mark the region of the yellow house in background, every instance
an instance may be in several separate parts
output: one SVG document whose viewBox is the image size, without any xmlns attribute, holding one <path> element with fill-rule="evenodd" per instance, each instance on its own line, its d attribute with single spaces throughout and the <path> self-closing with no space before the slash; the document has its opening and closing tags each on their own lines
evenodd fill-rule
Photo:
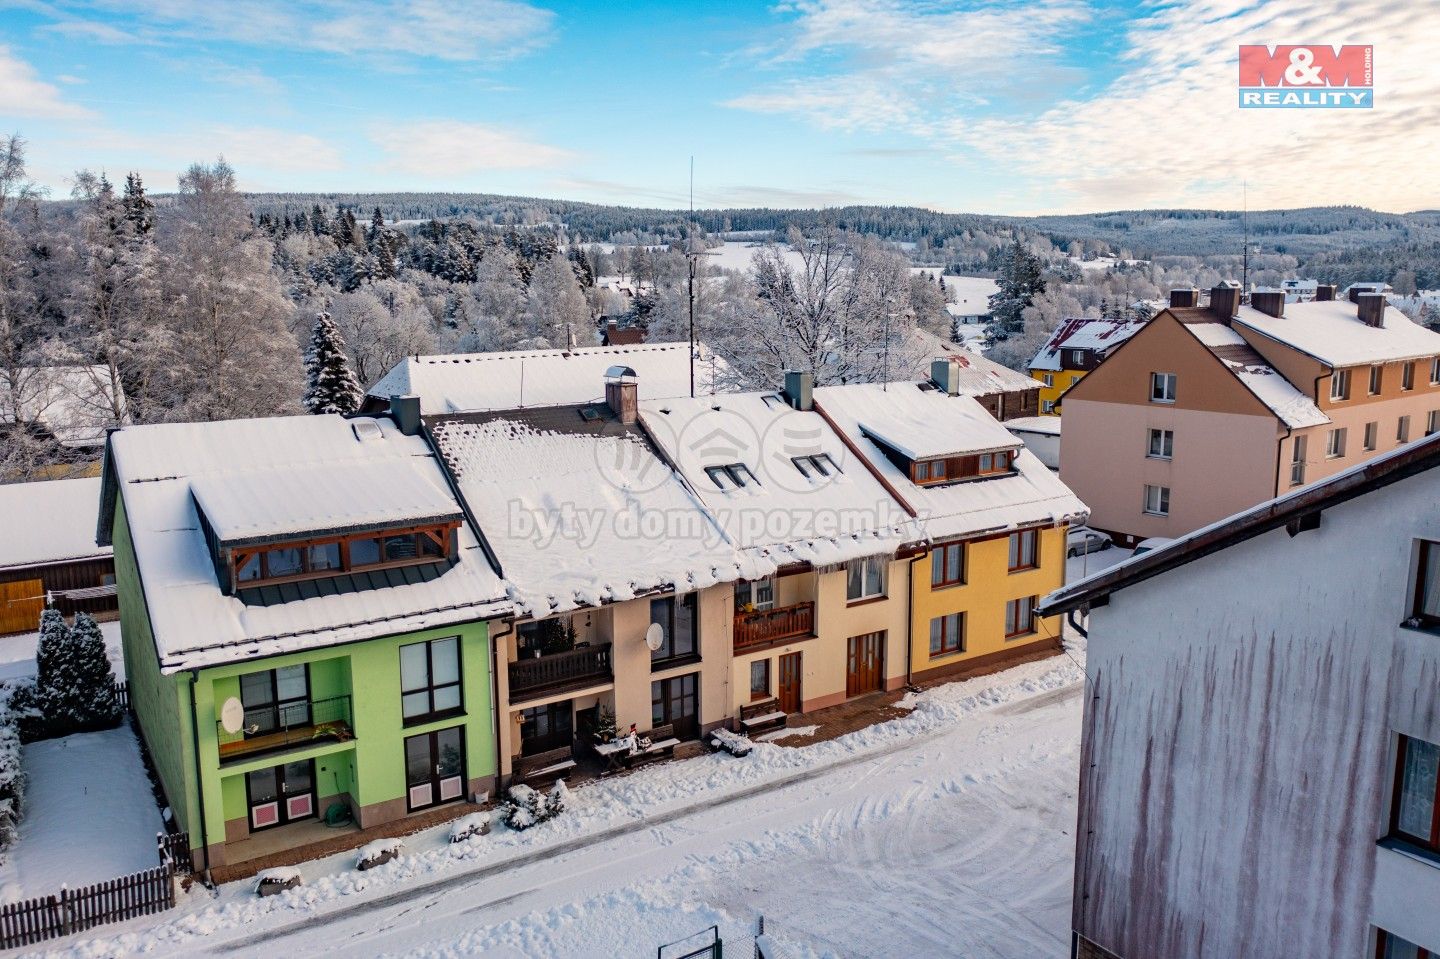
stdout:
<svg viewBox="0 0 1440 959">
<path fill-rule="evenodd" d="M 1030 375 L 1040 382 L 1040 411 L 1042 415 L 1058 415 L 1057 405 L 1061 395 L 1102 362 L 1111 352 L 1145 325 L 1144 321 L 1120 319 L 1082 317 L 1063 320 L 1045 345 L 1037 352 L 1030 365 Z"/>
</svg>

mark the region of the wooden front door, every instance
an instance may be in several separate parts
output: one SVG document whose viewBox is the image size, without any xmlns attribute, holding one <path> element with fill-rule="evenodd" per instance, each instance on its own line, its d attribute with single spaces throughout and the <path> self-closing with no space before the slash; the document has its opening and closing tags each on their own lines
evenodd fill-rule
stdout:
<svg viewBox="0 0 1440 959">
<path fill-rule="evenodd" d="M 846 688 L 847 698 L 883 689 L 883 647 L 885 635 L 883 631 L 851 637 L 848 642 L 848 651 Z"/>
<path fill-rule="evenodd" d="M 405 742 L 405 753 L 407 784 L 407 807 L 411 812 L 463 798 L 465 790 L 463 727 L 453 727 L 407 738 Z"/>
<path fill-rule="evenodd" d="M 45 590 L 41 579 L 0 583 L 0 634 L 35 632 L 38 628 L 40 614 L 44 607 Z"/>
<path fill-rule="evenodd" d="M 780 709 L 787 713 L 801 712 L 802 700 L 801 675 L 801 652 L 782 655 L 779 659 L 777 694 Z"/>
</svg>

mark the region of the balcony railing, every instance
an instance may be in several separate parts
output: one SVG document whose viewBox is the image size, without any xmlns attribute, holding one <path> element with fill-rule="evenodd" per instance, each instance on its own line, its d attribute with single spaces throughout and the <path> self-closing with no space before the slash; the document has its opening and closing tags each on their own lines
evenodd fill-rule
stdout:
<svg viewBox="0 0 1440 959">
<path fill-rule="evenodd" d="M 509 664 L 509 679 L 510 701 L 514 702 L 540 694 L 561 691 L 567 688 L 581 688 L 613 679 L 611 660 L 611 644 L 605 643 L 532 658 L 523 658 Z"/>
<path fill-rule="evenodd" d="M 793 605 L 749 612 L 736 612 L 734 619 L 734 648 L 737 652 L 749 648 L 774 644 L 797 638 L 811 636 L 814 630 L 814 601 L 808 601 Z"/>
<path fill-rule="evenodd" d="M 253 708 L 245 711 L 242 729 L 230 733 L 217 721 L 219 753 L 222 762 L 266 752 L 289 749 L 322 741 L 346 741 L 354 737 L 351 725 L 351 696 L 345 695 L 318 700 Z"/>
</svg>

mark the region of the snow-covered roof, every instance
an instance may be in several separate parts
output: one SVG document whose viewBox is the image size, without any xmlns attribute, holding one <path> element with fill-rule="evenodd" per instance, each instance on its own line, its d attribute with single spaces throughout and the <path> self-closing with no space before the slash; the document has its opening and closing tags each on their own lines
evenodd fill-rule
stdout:
<svg viewBox="0 0 1440 959">
<path fill-rule="evenodd" d="M 944 358 L 951 360 L 955 384 L 962 394 L 977 398 L 998 393 L 1025 391 L 1039 388 L 1039 383 L 1031 377 L 1003 366 L 964 346 L 917 328 L 910 335 L 914 354 L 923 358 L 923 363 L 911 376 L 921 381 L 931 377 L 930 363 L 933 359 Z"/>
<path fill-rule="evenodd" d="M 851 453 L 843 440 L 817 412 L 795 410 L 774 392 L 756 392 L 692 399 L 688 398 L 641 403 L 641 418 L 649 434 L 681 472 L 735 544 L 760 562 L 830 564 L 897 550 L 903 543 L 921 538 L 907 512 Z M 705 470 L 743 463 L 755 481 L 739 488 L 723 476 L 718 483 Z M 825 457 L 817 465 L 808 457 Z"/>
<path fill-rule="evenodd" d="M 75 448 L 103 445 L 107 429 L 122 424 L 116 422 L 115 409 L 126 409 L 123 387 L 116 383 L 112 388 L 108 367 L 103 365 L 22 368 L 15 375 L 21 419 L 45 427 L 63 446 Z M 0 370 L 0 389 L 9 392 L 12 385 L 10 371 Z M 8 411 L 0 413 L 0 424 L 13 422 L 14 416 Z M 128 423 L 128 415 L 122 421 Z"/>
<path fill-rule="evenodd" d="M 1232 327 L 1220 322 L 1191 322 L 1181 324 L 1214 354 L 1239 381 L 1289 427 L 1298 428 L 1322 425 L 1330 422 L 1329 418 L 1315 403 L 1311 396 L 1298 388 L 1273 367 Z M 1209 316 L 1208 312 L 1200 310 L 1201 316 Z"/>
<path fill-rule="evenodd" d="M 1063 320 L 1031 362 L 1031 369 L 1054 371 L 1062 370 L 1061 349 L 1085 349 L 1101 352 L 1108 352 L 1130 338 L 1145 325 L 1145 321 L 1091 317 L 1077 317 Z"/>
<path fill-rule="evenodd" d="M 1347 300 L 1286 303 L 1284 318 L 1276 318 L 1249 305 L 1242 305 L 1233 321 L 1309 355 L 1332 367 L 1410 360 L 1440 355 L 1440 335 L 1416 323 L 1395 307 L 1387 306 L 1384 311 L 1384 327 L 1371 327 L 1359 318 L 1357 305 Z"/>
<path fill-rule="evenodd" d="M 413 508 L 419 483 L 428 483 L 435 491 L 424 495 L 428 504 L 447 497 L 452 511 L 457 508 L 440 465 L 421 437 L 403 435 L 387 418 L 372 420 L 375 427 L 364 440 L 351 425 L 362 421 L 327 415 L 127 427 L 110 436 L 106 479 L 122 497 L 163 672 L 168 672 L 331 645 L 487 618 L 508 611 L 503 587 L 469 526 L 459 527 L 459 561 L 429 581 L 303 599 L 271 606 L 249 605 L 221 591 L 192 490 L 198 483 L 210 504 L 228 490 L 246 501 L 221 506 L 222 515 L 237 515 L 251 504 L 246 488 L 275 491 L 275 496 L 299 495 L 298 502 L 274 508 L 272 514 L 293 525 L 305 508 L 316 508 L 315 527 L 332 523 L 337 512 L 286 479 L 297 472 L 338 496 L 352 476 L 361 481 L 374 477 L 377 463 L 392 477 L 407 468 L 411 473 L 396 504 L 399 518 Z M 364 493 L 367 509 L 373 505 L 370 492 Z"/>
<path fill-rule="evenodd" d="M 903 403 L 927 410 L 933 431 L 944 434 L 958 419 L 952 409 L 962 409 L 957 422 L 963 425 L 969 418 L 969 406 L 985 411 L 968 397 L 952 397 L 933 390 L 921 390 L 917 384 L 891 384 L 887 392 L 875 385 L 850 385 L 817 388 L 814 392 L 815 404 L 918 516 L 922 530 L 933 541 L 1007 530 L 1040 523 L 1083 522 L 1090 510 L 1034 454 L 1022 449 L 1013 457 L 1014 472 L 1010 475 L 938 486 L 918 486 L 861 430 L 860 421 L 898 393 L 907 393 Z M 1018 445 L 1012 434 L 1008 446 Z M 996 428 L 1005 429 L 991 418 Z"/>
<path fill-rule="evenodd" d="M 41 482 L 0 485 L 0 569 L 110 556 L 113 548 L 97 545 L 95 535 L 101 483 L 98 477 Z"/>
<path fill-rule="evenodd" d="M 285 470 L 269 470 L 257 475 L 235 473 L 194 477 L 190 489 L 219 539 L 229 544 L 277 536 L 340 531 L 462 519 L 464 514 L 451 494 L 404 460 L 354 462 L 339 470 L 329 463 L 305 465 Z"/>
<path fill-rule="evenodd" d="M 368 395 L 385 401 L 394 395 L 418 395 L 421 400 L 421 412 L 424 416 L 577 404 L 603 398 L 605 370 L 616 364 L 628 366 L 637 371 L 640 399 L 690 395 L 690 353 L 688 343 L 674 342 L 553 350 L 539 350 L 407 357 L 370 388 Z M 723 361 L 699 343 L 694 367 L 697 394 L 714 393 L 716 377 L 725 369 Z"/>
<path fill-rule="evenodd" d="M 926 384 L 898 383 L 886 389 L 874 385 L 870 405 L 857 413 L 857 422 L 860 432 L 911 460 L 971 455 L 1019 448 L 1020 442 L 973 398 L 963 395 L 950 397 Z M 937 403 L 936 398 L 950 402 Z"/>
<path fill-rule="evenodd" d="M 540 617 L 581 607 L 626 600 L 657 589 L 687 591 L 774 571 L 749 568 L 682 481 L 660 457 L 639 428 L 622 426 L 610 414 L 588 421 L 578 406 L 441 418 L 432 433 L 457 478 L 458 487 L 500 560 L 517 615 Z"/>
<path fill-rule="evenodd" d="M 1013 418 L 1004 421 L 1004 426 L 1013 432 L 1026 432 L 1057 436 L 1061 436 L 1062 426 L 1062 416 L 1034 416 Z"/>
</svg>

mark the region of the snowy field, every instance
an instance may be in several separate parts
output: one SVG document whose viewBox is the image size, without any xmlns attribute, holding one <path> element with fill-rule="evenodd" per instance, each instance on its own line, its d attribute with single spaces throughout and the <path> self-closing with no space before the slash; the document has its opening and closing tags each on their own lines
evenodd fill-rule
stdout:
<svg viewBox="0 0 1440 959">
<path fill-rule="evenodd" d="M 658 946 L 718 924 L 730 955 L 747 956 L 757 917 L 763 915 L 784 956 L 932 956 L 1012 957 L 1065 954 L 1068 931 L 1083 651 L 986 677 L 938 687 L 906 700 L 910 715 L 830 741 L 793 749 L 762 743 L 745 759 L 716 754 L 667 764 L 574 790 L 572 811 L 520 834 L 499 826 L 489 835 L 449 847 L 442 829 L 410 837 L 402 859 L 361 875 L 349 854 L 305 865 L 305 887 L 264 901 L 253 896 L 251 881 L 190 895 L 176 911 L 104 929 L 103 938 L 49 943 L 53 953 L 73 956 L 322 954 L 415 956 L 598 957 L 654 955 Z"/>
<path fill-rule="evenodd" d="M 6 852 L 0 870 L 0 901 L 7 902 L 57 893 L 63 884 L 73 889 L 157 866 L 156 833 L 164 829 L 134 735 L 127 724 L 114 729 L 31 743 L 23 747 L 23 767 L 29 782 L 18 841 Z"/>
<path fill-rule="evenodd" d="M 0 636 L 0 680 L 35 675 L 35 654 L 39 633 Z M 117 681 L 124 681 L 124 665 L 121 644 L 120 622 L 116 620 L 99 624 L 105 641 L 109 658 Z"/>
</svg>

